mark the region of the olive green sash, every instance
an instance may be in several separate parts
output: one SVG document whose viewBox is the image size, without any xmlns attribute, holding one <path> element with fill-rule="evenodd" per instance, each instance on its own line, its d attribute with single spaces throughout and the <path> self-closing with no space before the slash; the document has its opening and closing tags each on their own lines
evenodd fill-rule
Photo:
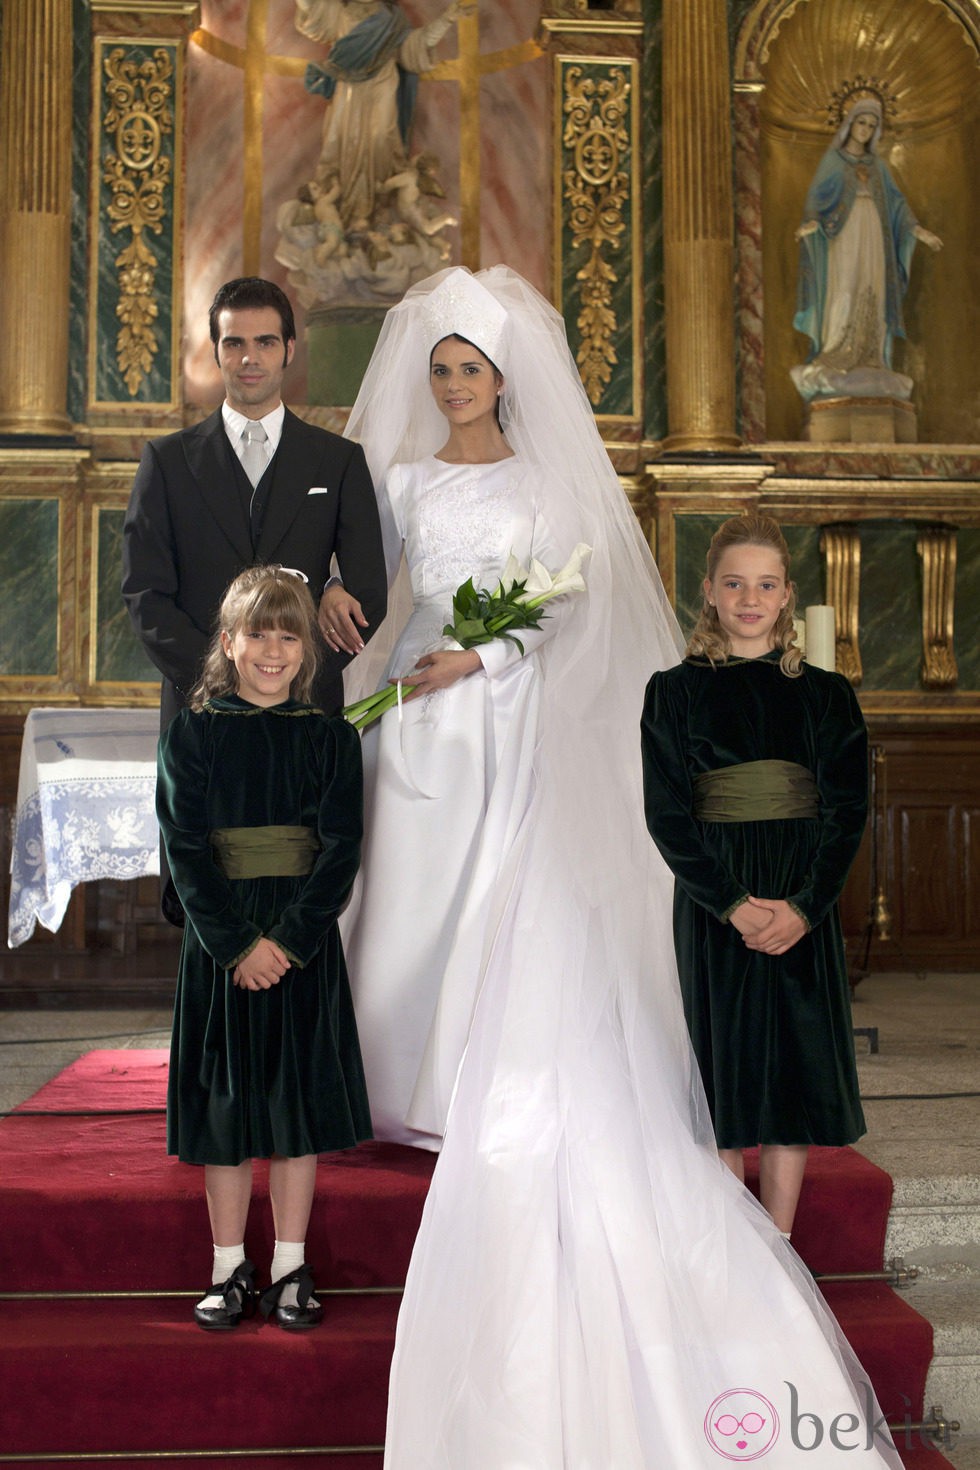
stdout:
<svg viewBox="0 0 980 1470">
<path fill-rule="evenodd" d="M 782 760 L 762 760 L 725 767 L 702 773 L 694 778 L 694 815 L 698 820 L 708 822 L 761 821 L 795 818 L 814 818 L 818 815 L 819 803 L 814 776 L 806 767 Z"/>
<path fill-rule="evenodd" d="M 319 845 L 313 829 L 302 826 L 269 826 L 216 829 L 209 834 L 217 865 L 225 876 L 231 879 L 249 879 L 267 876 L 304 876 L 312 870 Z"/>
</svg>

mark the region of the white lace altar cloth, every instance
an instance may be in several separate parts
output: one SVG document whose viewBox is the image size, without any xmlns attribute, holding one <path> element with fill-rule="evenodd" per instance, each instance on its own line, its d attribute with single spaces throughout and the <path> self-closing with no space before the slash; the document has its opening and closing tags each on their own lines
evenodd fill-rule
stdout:
<svg viewBox="0 0 980 1470">
<path fill-rule="evenodd" d="M 22 745 L 11 861 L 11 888 L 8 922 L 8 947 L 15 948 L 30 938 L 38 921 L 52 932 L 60 928 L 75 884 L 106 878 L 130 879 L 159 872 L 158 827 L 155 814 L 156 754 L 160 715 L 157 709 L 85 709 L 37 708 L 27 715 Z"/>
</svg>

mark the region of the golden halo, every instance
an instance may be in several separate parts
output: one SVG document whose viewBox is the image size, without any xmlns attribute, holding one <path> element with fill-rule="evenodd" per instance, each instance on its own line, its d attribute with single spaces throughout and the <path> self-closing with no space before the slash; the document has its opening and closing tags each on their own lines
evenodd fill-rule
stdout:
<svg viewBox="0 0 980 1470">
<path fill-rule="evenodd" d="M 893 122 L 898 113 L 897 99 L 881 78 L 859 75 L 843 82 L 832 94 L 827 105 L 827 117 L 829 125 L 835 131 L 840 127 L 852 105 L 863 100 L 877 102 L 881 108 L 882 123 Z"/>
</svg>

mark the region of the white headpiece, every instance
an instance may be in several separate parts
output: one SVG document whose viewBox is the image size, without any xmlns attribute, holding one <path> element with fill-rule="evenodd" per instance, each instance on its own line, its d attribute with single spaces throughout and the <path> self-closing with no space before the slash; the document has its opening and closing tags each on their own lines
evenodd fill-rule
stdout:
<svg viewBox="0 0 980 1470">
<path fill-rule="evenodd" d="M 430 350 L 446 337 L 455 334 L 465 337 L 496 365 L 501 367 L 502 341 L 507 320 L 507 311 L 487 289 L 468 270 L 456 269 L 449 273 L 425 300 L 421 314 Z"/>
</svg>

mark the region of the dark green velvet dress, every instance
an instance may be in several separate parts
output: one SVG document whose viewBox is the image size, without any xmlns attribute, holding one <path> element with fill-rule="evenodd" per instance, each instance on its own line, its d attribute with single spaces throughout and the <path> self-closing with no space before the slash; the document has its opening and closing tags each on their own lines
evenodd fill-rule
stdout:
<svg viewBox="0 0 980 1470">
<path fill-rule="evenodd" d="M 362 784 L 359 737 L 344 721 L 292 701 L 264 710 L 233 696 L 210 701 L 203 712 L 181 711 L 161 738 L 157 806 L 170 868 L 189 921 L 184 931 L 175 1004 L 168 1096 L 168 1150 L 188 1163 L 234 1165 L 252 1157 L 299 1156 L 347 1147 L 371 1136 L 369 1111 L 345 963 L 336 919 L 357 874 L 362 828 Z M 209 836 L 216 828 L 307 827 L 320 845 L 310 872 L 302 876 L 226 877 L 216 861 Z M 262 934 L 276 941 L 292 960 L 292 967 L 270 990 L 248 991 L 232 984 L 233 967 Z"/>
<path fill-rule="evenodd" d="M 646 818 L 650 832 L 675 876 L 674 933 L 685 1010 L 720 1148 L 738 1148 L 759 1143 L 845 1145 L 865 1132 L 856 1074 L 849 996 L 837 900 L 861 839 L 867 812 L 867 736 L 857 699 L 844 676 L 807 666 L 795 680 L 781 673 L 778 651 L 753 659 L 732 658 L 717 667 L 698 657 L 654 675 L 648 686 L 642 724 Z M 807 768 L 815 777 L 820 808 L 817 818 L 699 822 L 693 814 L 693 782 L 701 773 L 761 760 L 786 761 Z M 811 930 L 782 957 L 749 950 L 726 915 L 747 895 L 788 899 L 806 918 Z"/>
</svg>

